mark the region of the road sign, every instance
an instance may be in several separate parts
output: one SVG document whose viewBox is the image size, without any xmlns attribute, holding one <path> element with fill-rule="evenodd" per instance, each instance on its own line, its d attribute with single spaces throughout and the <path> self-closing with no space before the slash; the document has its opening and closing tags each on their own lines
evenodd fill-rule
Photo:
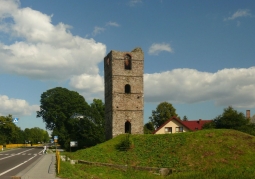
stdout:
<svg viewBox="0 0 255 179">
<path fill-rule="evenodd" d="M 59 136 L 54 136 L 54 142 L 57 143 L 58 137 Z"/>
<path fill-rule="evenodd" d="M 13 118 L 13 123 L 18 123 L 19 119 L 20 118 Z"/>
<path fill-rule="evenodd" d="M 76 141 L 70 141 L 70 147 L 78 147 L 78 142 Z"/>
</svg>

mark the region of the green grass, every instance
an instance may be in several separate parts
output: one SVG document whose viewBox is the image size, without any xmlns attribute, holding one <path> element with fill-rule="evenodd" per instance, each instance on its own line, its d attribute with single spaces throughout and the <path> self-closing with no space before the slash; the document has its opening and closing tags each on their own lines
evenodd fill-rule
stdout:
<svg viewBox="0 0 255 179">
<path fill-rule="evenodd" d="M 229 178 L 230 175 L 233 178 L 252 178 L 255 174 L 255 137 L 235 130 L 202 130 L 200 131 L 175 134 L 153 135 L 130 135 L 131 144 L 131 149 L 127 151 L 119 151 L 116 147 L 125 139 L 126 135 L 121 135 L 111 140 L 93 147 L 72 153 L 66 153 L 66 155 L 72 159 L 84 160 L 88 161 L 106 163 L 118 164 L 132 166 L 165 167 L 173 169 L 176 172 L 166 178 Z M 134 176 L 134 178 L 162 178 L 149 172 L 133 171 L 131 168 L 128 172 L 105 167 L 95 167 L 79 164 L 71 167 L 75 172 L 79 172 L 83 175 L 93 176 L 100 178 L 124 178 L 129 175 L 127 178 L 132 178 L 130 176 Z M 64 162 L 61 167 L 61 171 L 64 170 L 60 175 L 66 178 L 75 178 L 76 173 L 70 172 L 72 176 L 67 176 L 65 167 L 70 164 Z M 107 173 L 116 173 L 112 176 L 108 176 Z"/>
</svg>

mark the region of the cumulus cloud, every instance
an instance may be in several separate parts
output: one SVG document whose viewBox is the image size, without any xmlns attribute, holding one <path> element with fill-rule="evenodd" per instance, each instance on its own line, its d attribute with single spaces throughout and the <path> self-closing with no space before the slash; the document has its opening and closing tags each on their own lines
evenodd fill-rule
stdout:
<svg viewBox="0 0 255 179">
<path fill-rule="evenodd" d="M 98 65 L 102 60 L 106 53 L 106 45 L 99 43 L 92 39 L 88 39 L 73 35 L 70 31 L 71 27 L 68 24 L 60 23 L 54 26 L 51 22 L 51 16 L 29 8 L 21 8 L 18 0 L 0 0 L 0 33 L 5 33 L 12 39 L 18 39 L 14 42 L 6 43 L 0 41 L 0 72 L 5 73 L 10 73 L 37 79 L 48 79 L 52 80 L 61 79 L 65 80 L 75 75 L 87 74 L 95 75 L 99 72 Z"/>
<path fill-rule="evenodd" d="M 104 84 L 103 77 L 97 74 L 98 75 L 91 75 L 83 74 L 79 76 L 75 76 L 71 78 L 70 82 L 70 86 L 76 89 L 88 92 L 96 93 L 100 92 L 103 93 L 104 89 Z"/>
<path fill-rule="evenodd" d="M 232 16 L 225 18 L 224 17 L 224 21 L 229 20 L 233 20 L 240 17 L 248 17 L 246 16 L 250 17 L 253 15 L 251 14 L 249 9 L 241 9 L 237 10 L 233 15 L 232 13 Z"/>
<path fill-rule="evenodd" d="M 9 115 L 9 114 L 17 116 L 31 115 L 34 111 L 35 112 L 39 110 L 39 105 L 28 105 L 30 104 L 26 101 L 22 99 L 17 99 L 9 98 L 8 96 L 4 95 L 0 95 L 0 115 L 5 116 Z"/>
<path fill-rule="evenodd" d="M 170 45 L 171 44 L 163 43 L 159 44 L 161 43 L 155 43 L 151 45 L 149 49 L 149 54 L 152 55 L 158 55 L 160 52 L 165 51 L 172 53 L 174 52 Z"/>
<path fill-rule="evenodd" d="M 192 69 L 175 69 L 171 71 L 161 72 L 163 73 L 146 74 L 144 75 L 145 95 L 145 102 L 156 102 L 169 101 L 173 103 L 195 103 L 205 101 L 214 101 L 216 105 L 222 106 L 226 106 L 231 105 L 234 107 L 243 108 L 251 108 L 255 107 L 255 83 L 254 79 L 255 73 L 255 66 L 247 69 L 242 68 L 240 69 L 224 69 L 217 72 L 216 73 L 202 72 Z"/>
</svg>

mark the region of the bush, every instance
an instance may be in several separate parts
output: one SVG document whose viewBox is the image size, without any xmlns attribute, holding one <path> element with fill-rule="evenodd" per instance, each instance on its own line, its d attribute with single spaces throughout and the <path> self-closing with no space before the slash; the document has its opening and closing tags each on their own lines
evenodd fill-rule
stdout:
<svg viewBox="0 0 255 179">
<path fill-rule="evenodd" d="M 123 136 L 123 138 L 120 142 L 120 143 L 116 145 L 116 149 L 120 151 L 127 151 L 132 148 L 133 144 L 132 140 L 130 138 L 130 134 L 125 134 L 127 135 Z"/>
</svg>

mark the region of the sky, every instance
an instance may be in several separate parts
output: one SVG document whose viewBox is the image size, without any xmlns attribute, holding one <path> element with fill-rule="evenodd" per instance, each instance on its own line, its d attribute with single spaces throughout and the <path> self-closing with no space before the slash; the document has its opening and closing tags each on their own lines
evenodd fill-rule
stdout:
<svg viewBox="0 0 255 179">
<path fill-rule="evenodd" d="M 45 0 L 41 1 L 29 0 L 0 0 L 0 116 L 11 115 L 20 119 L 16 125 L 22 129 L 36 127 L 45 128 L 42 118 L 36 118 L 36 113 L 39 109 L 41 94 L 54 87 L 63 87 L 83 95 L 87 102 L 91 103 L 94 98 L 104 100 L 104 80 L 103 59 L 111 50 L 124 51 L 131 51 L 137 47 L 143 48 L 144 56 L 144 123 L 148 122 L 151 115 L 159 103 L 166 101 L 172 104 L 181 119 L 185 114 L 189 120 L 208 119 L 213 119 L 222 113 L 224 108 L 231 106 L 239 112 L 251 111 L 251 115 L 255 115 L 255 4 L 254 0 L 192 0 L 108 0 L 86 1 L 82 0 L 70 1 Z"/>
</svg>

